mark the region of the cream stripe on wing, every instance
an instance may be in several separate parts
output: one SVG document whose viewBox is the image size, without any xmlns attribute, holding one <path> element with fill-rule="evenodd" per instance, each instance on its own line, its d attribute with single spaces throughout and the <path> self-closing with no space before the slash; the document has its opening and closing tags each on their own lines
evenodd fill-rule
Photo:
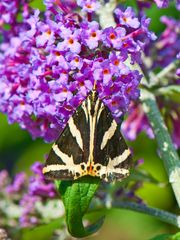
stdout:
<svg viewBox="0 0 180 240">
<path fill-rule="evenodd" d="M 72 155 L 70 156 L 69 156 L 61 151 L 58 146 L 58 145 L 54 143 L 52 147 L 53 150 L 58 157 L 60 157 L 63 162 L 67 165 L 73 165 L 74 164 Z"/>
<path fill-rule="evenodd" d="M 117 124 L 115 120 L 113 120 L 110 127 L 109 128 L 105 133 L 102 140 L 101 146 L 101 150 L 105 147 L 109 139 L 110 140 L 112 138 L 116 130 L 117 126 Z"/>
<path fill-rule="evenodd" d="M 117 166 L 128 158 L 131 153 L 129 149 L 126 149 L 122 154 L 112 159 L 109 159 L 109 164 L 108 162 L 107 168 L 113 168 Z"/>
<path fill-rule="evenodd" d="M 102 102 L 98 110 L 97 118 L 97 122 L 98 122 L 101 114 L 104 109 L 104 104 L 103 106 Z"/>
<path fill-rule="evenodd" d="M 88 163 L 92 165 L 94 163 L 94 159 L 92 158 L 94 158 L 93 154 L 94 150 L 94 146 L 95 130 L 97 118 L 98 109 L 100 102 L 98 98 L 96 102 L 95 101 L 94 111 L 93 115 L 91 114 L 92 106 L 90 99 L 88 99 L 88 111 L 89 117 L 90 131 L 89 148 L 89 154 Z"/>
<path fill-rule="evenodd" d="M 67 170 L 74 175 L 76 174 L 74 173 L 80 173 L 81 171 L 81 166 L 78 164 L 74 164 L 72 155 L 70 156 L 69 156 L 61 151 L 58 147 L 58 145 L 54 143 L 52 147 L 53 150 L 58 157 L 62 160 L 64 164 L 52 164 L 47 166 L 43 168 L 43 174 L 47 173 L 51 171 L 58 171 Z"/>
<path fill-rule="evenodd" d="M 86 120 L 87 123 L 88 121 L 88 113 L 87 108 L 85 102 L 85 100 L 82 104 L 82 108 L 85 114 Z"/>
<path fill-rule="evenodd" d="M 51 164 L 53 165 L 49 165 L 43 168 L 43 171 L 42 169 L 43 174 L 53 171 L 61 171 L 66 170 L 71 173 L 75 176 L 76 173 L 81 173 L 81 166 L 79 165 L 75 165 L 75 164 L 68 167 L 65 165 L 55 164 Z"/>
<path fill-rule="evenodd" d="M 108 168 L 105 166 L 101 166 L 101 170 L 100 168 L 99 173 L 100 178 L 101 178 L 108 182 L 112 180 L 108 180 L 108 177 L 114 174 L 121 174 L 125 176 L 129 175 L 129 170 L 124 168 Z M 105 177 L 101 177 L 104 175 L 105 175 Z M 121 180 L 120 177 L 119 180 Z"/>
<path fill-rule="evenodd" d="M 80 131 L 78 130 L 76 126 L 72 117 L 71 117 L 68 122 L 69 128 L 71 133 L 74 138 L 76 138 L 76 140 L 78 144 L 82 151 L 83 149 L 83 143 Z"/>
</svg>

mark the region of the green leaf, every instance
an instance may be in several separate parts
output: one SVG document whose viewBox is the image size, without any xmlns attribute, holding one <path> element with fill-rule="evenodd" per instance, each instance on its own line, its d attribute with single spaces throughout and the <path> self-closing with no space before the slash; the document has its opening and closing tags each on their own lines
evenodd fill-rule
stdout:
<svg viewBox="0 0 180 240">
<path fill-rule="evenodd" d="M 86 176 L 74 181 L 56 181 L 56 185 L 58 189 L 64 203 L 66 214 L 66 220 L 69 233 L 73 236 L 77 238 L 85 237 L 94 233 L 102 226 L 103 222 L 103 218 L 100 219 L 94 224 L 85 228 L 83 224 L 82 219 L 84 215 L 87 211 L 92 198 L 94 195 L 99 185 L 100 179 L 94 177 Z"/>
<path fill-rule="evenodd" d="M 172 86 L 162 87 L 156 90 L 156 95 L 165 95 L 163 96 L 171 98 L 171 100 L 178 102 L 180 102 L 179 93 L 180 95 L 180 86 L 176 85 L 170 85 Z"/>
<path fill-rule="evenodd" d="M 43 5 L 43 0 L 37 0 L 39 1 L 35 0 L 33 0 L 30 2 L 30 6 L 35 9 L 39 9 L 41 11 L 45 11 L 46 8 L 44 4 Z"/>
<path fill-rule="evenodd" d="M 149 240 L 171 240 L 171 235 L 169 234 L 161 234 L 163 235 L 159 235 L 152 238 Z"/>
<path fill-rule="evenodd" d="M 21 239 L 24 240 L 30 240 L 34 239 L 43 240 L 48 240 L 50 239 L 52 235 L 55 230 L 60 228 L 61 224 L 62 224 L 64 219 L 63 218 L 59 218 L 55 220 L 50 222 L 49 224 L 42 225 L 32 229 L 31 230 L 27 229 L 23 230 L 23 234 Z"/>
<path fill-rule="evenodd" d="M 167 234 L 159 235 L 149 240 L 180 240 L 180 232 L 179 232 L 174 235 Z"/>
<path fill-rule="evenodd" d="M 171 240 L 180 240 L 180 232 L 176 233 L 175 235 L 173 235 Z"/>
</svg>

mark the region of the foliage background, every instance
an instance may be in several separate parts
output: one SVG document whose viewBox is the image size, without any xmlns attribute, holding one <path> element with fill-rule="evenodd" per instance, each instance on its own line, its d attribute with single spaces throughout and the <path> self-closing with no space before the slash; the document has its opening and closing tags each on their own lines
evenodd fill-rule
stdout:
<svg viewBox="0 0 180 240">
<path fill-rule="evenodd" d="M 8 125 L 6 116 L 0 114 L 0 169 L 7 169 L 12 176 L 21 171 L 24 171 L 31 175 L 30 168 L 33 162 L 37 161 L 44 162 L 44 156 L 49 152 L 51 145 L 43 142 L 41 139 L 32 140 L 31 136 L 26 132 L 20 129 L 18 124 Z M 111 239 L 118 240 L 141 240 L 150 239 L 158 234 L 173 233 L 177 232 L 176 228 L 160 221 L 152 217 L 126 210 L 109 210 L 106 214 L 105 223 L 98 234 L 87 239 L 101 240 L 99 239 L 107 240 Z M 138 194 L 148 205 L 174 212 L 177 212 L 175 200 L 170 186 L 168 182 L 167 176 L 162 163 L 157 154 L 157 148 L 155 140 L 150 139 L 144 134 L 140 134 L 135 142 L 129 142 L 129 145 L 133 147 L 134 151 L 134 160 L 144 158 L 144 163 L 141 167 L 149 172 L 158 180 L 163 183 L 161 187 L 151 183 L 144 183 L 142 187 L 138 192 Z M 159 9 L 155 6 L 147 10 L 147 15 L 152 19 L 151 24 L 151 28 L 157 35 L 164 29 L 164 25 L 160 21 L 160 16 L 164 15 L 171 16 L 178 18 L 178 12 L 172 3 L 168 9 Z M 36 0 L 32 2 L 32 6 L 42 9 L 41 2 Z M 134 2 L 130 0 L 126 2 L 127 6 L 131 5 L 135 6 Z M 33 237 L 37 239 L 37 236 L 33 235 Z"/>
</svg>

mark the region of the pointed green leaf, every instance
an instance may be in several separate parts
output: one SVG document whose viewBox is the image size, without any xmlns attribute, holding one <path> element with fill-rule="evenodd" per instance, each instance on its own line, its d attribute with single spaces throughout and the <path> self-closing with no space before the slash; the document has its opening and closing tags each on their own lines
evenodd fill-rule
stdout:
<svg viewBox="0 0 180 240">
<path fill-rule="evenodd" d="M 161 234 L 163 235 L 159 235 L 152 238 L 149 240 L 171 240 L 171 235 L 169 234 Z"/>
<path fill-rule="evenodd" d="M 172 236 L 172 240 L 180 240 L 180 232 L 176 233 L 176 234 Z"/>
<path fill-rule="evenodd" d="M 167 234 L 159 235 L 149 240 L 180 240 L 180 232 L 179 232 L 174 235 Z"/>
<path fill-rule="evenodd" d="M 94 195 L 99 185 L 100 179 L 88 176 L 86 176 L 74 181 L 56 181 L 56 184 L 61 196 L 64 203 L 66 214 L 66 220 L 69 233 L 73 236 L 79 238 L 87 236 L 92 234 L 96 232 L 101 226 L 103 222 L 103 219 L 101 219 L 94 224 L 85 228 L 83 224 L 83 220 L 82 220 L 84 215 L 87 211 L 92 198 Z"/>
</svg>

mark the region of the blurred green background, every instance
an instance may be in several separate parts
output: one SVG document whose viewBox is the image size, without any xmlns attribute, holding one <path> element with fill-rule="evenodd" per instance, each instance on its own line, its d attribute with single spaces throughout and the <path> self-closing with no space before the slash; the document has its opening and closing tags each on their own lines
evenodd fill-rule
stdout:
<svg viewBox="0 0 180 240">
<path fill-rule="evenodd" d="M 31 174 L 30 167 L 34 161 L 44 162 L 44 157 L 49 151 L 52 145 L 46 143 L 41 139 L 32 140 L 31 136 L 27 132 L 22 130 L 17 124 L 8 125 L 7 118 L 5 115 L 0 114 L 0 169 L 8 169 L 8 170 L 12 176 L 20 171 L 24 171 L 29 174 Z M 111 239 L 118 240 L 146 240 L 163 233 L 174 233 L 178 230 L 170 225 L 161 222 L 152 217 L 126 210 L 109 210 L 107 214 L 105 222 L 103 226 L 98 234 L 86 239 L 101 240 L 107 240 Z M 141 167 L 149 172 L 157 179 L 161 182 L 168 182 L 167 177 L 162 162 L 157 156 L 157 150 L 155 141 L 148 139 L 145 134 L 141 134 L 138 138 L 136 142 L 131 142 L 128 144 L 134 148 L 134 159 L 136 160 L 142 158 L 146 161 Z M 167 187 L 160 187 L 149 183 L 145 183 L 142 188 L 138 191 L 138 195 L 143 198 L 145 202 L 151 206 L 161 208 L 172 212 L 176 211 L 176 203 L 171 188 L 167 183 Z M 147 11 L 147 15 L 152 18 L 151 28 L 158 34 L 164 29 L 164 25 L 161 24 L 159 19 L 161 15 L 166 15 L 178 18 L 178 13 L 173 4 L 167 9 L 163 9 L 159 10 L 155 5 Z M 43 9 L 41 1 L 32 1 L 32 7 Z M 126 1 L 126 5 L 131 5 L 135 6 L 134 1 L 130 0 Z"/>
</svg>

